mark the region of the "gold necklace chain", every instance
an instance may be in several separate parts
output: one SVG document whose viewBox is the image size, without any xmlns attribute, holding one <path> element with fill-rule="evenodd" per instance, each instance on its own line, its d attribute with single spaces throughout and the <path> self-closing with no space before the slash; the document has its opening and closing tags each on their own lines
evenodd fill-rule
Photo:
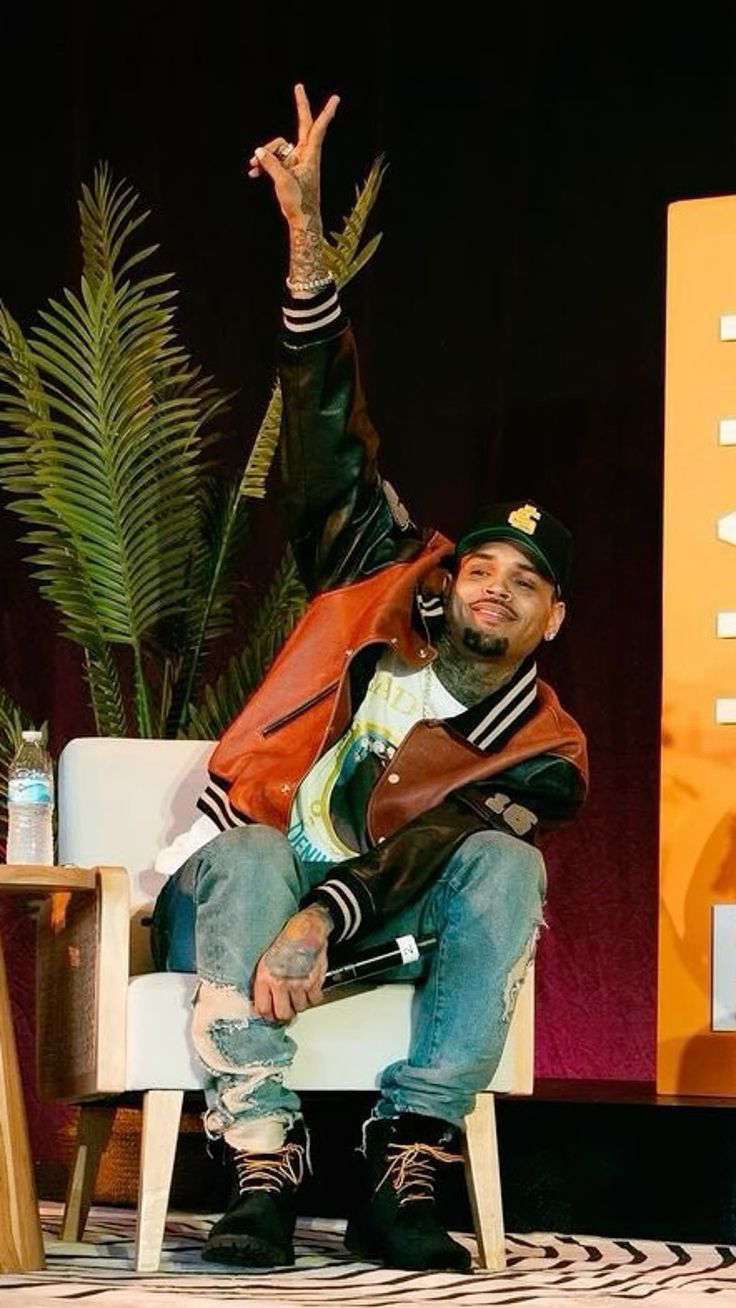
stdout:
<svg viewBox="0 0 736 1308">
<path fill-rule="evenodd" d="M 421 719 L 424 720 L 437 716 L 431 710 L 432 670 L 431 666 L 428 662 L 423 669 L 422 676 L 421 715 Z"/>
</svg>

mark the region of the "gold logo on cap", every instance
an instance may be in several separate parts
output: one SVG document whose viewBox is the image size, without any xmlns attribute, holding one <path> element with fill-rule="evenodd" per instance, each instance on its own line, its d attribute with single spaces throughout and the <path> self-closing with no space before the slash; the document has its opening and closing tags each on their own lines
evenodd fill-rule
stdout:
<svg viewBox="0 0 736 1308">
<path fill-rule="evenodd" d="M 540 511 L 534 506 L 528 503 L 523 506 L 512 511 L 508 516 L 508 521 L 510 525 L 530 535 L 533 535 L 541 518 Z"/>
</svg>

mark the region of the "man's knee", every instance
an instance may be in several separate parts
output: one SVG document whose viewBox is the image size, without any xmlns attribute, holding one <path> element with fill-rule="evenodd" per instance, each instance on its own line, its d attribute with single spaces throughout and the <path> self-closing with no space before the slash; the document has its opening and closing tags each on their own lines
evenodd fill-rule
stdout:
<svg viewBox="0 0 736 1308">
<path fill-rule="evenodd" d="M 451 883 L 458 889 L 476 888 L 494 894 L 512 892 L 518 894 L 522 889 L 526 895 L 543 899 L 546 891 L 546 873 L 544 861 L 540 852 L 536 847 L 508 834 L 494 831 L 481 831 L 468 836 L 452 857 L 448 865 Z"/>
<path fill-rule="evenodd" d="M 260 863 L 276 862 L 283 859 L 290 849 L 283 833 L 265 824 L 248 823 L 222 832 L 211 840 L 205 848 L 212 859 L 227 863 L 256 861 Z"/>
<path fill-rule="evenodd" d="M 199 852 L 197 879 L 200 891 L 208 882 L 215 881 L 221 886 L 229 884 L 244 892 L 267 885 L 273 890 L 275 883 L 284 882 L 295 892 L 298 887 L 298 870 L 296 861 L 283 834 L 275 829 L 262 824 L 250 824 L 220 833 Z"/>
</svg>

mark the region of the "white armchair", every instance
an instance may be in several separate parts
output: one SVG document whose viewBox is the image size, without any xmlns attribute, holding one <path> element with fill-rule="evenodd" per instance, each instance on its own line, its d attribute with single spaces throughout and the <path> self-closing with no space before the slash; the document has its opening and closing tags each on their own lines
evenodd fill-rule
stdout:
<svg viewBox="0 0 736 1308">
<path fill-rule="evenodd" d="M 44 1097 L 82 1104 L 76 1154 L 70 1178 L 62 1237 L 81 1240 L 100 1156 L 118 1094 L 141 1092 L 143 1112 L 136 1264 L 142 1272 L 158 1268 L 184 1092 L 203 1088 L 203 1075 L 188 1037 L 193 975 L 153 973 L 142 916 L 148 913 L 162 882 L 151 869 L 157 850 L 190 824 L 212 742 L 88 738 L 74 740 L 63 750 L 58 771 L 59 862 L 98 869 L 95 895 L 54 897 L 44 911 L 39 947 L 39 1079 Z M 408 1045 L 412 986 L 394 983 L 344 995 L 299 1016 L 292 1026 L 298 1049 L 287 1083 L 300 1090 L 370 1090 L 384 1064 L 405 1056 Z M 531 1093 L 533 1072 L 533 976 L 531 968 L 519 997 L 501 1065 L 466 1122 L 466 1171 L 482 1266 L 504 1266 L 504 1236 L 493 1093 Z"/>
</svg>

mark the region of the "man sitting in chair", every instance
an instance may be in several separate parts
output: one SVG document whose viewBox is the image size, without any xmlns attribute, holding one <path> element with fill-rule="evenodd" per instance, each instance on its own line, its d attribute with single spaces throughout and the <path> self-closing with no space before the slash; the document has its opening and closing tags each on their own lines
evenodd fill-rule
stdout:
<svg viewBox="0 0 736 1308">
<path fill-rule="evenodd" d="M 285 482 L 290 539 L 312 602 L 266 677 L 215 748 L 188 858 L 161 890 L 153 920 L 153 946 L 159 968 L 198 974 L 191 1036 L 211 1080 L 205 1126 L 227 1143 L 234 1173 L 234 1200 L 205 1243 L 205 1258 L 248 1266 L 292 1264 L 296 1193 L 305 1168 L 306 1144 L 299 1099 L 281 1079 L 294 1051 L 288 1020 L 320 1000 L 329 943 L 377 941 L 394 935 L 432 932 L 439 945 L 409 973 L 418 980 L 409 1057 L 384 1069 L 363 1144 L 368 1183 L 364 1203 L 347 1224 L 348 1249 L 397 1267 L 468 1269 L 469 1255 L 444 1229 L 432 1195 L 435 1168 L 457 1157 L 458 1130 L 500 1061 L 510 1017 L 542 920 L 546 870 L 533 841 L 540 827 L 575 815 L 587 786 L 584 736 L 537 673 L 535 649 L 560 631 L 570 553 L 570 533 L 542 507 L 525 499 L 481 510 L 454 545 L 438 533 L 418 531 L 376 467 L 377 440 L 360 389 L 353 338 L 324 260 L 319 196 L 321 143 L 339 102 L 333 95 L 313 122 L 304 88 L 296 86 L 298 138 L 294 147 L 279 137 L 254 152 L 249 176 L 267 176 L 288 225 L 290 252 L 281 364 Z"/>
</svg>

